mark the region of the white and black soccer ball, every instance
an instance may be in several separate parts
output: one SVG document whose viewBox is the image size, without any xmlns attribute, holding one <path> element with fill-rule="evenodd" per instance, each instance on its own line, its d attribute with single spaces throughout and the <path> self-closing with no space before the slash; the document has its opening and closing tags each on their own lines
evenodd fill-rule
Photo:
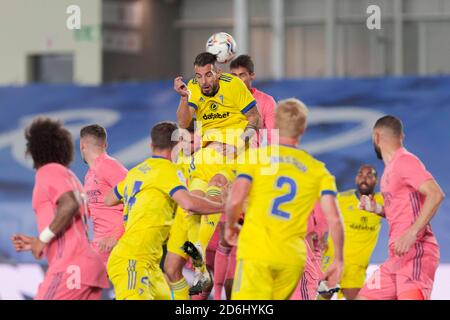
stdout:
<svg viewBox="0 0 450 320">
<path fill-rule="evenodd" d="M 207 41 L 206 44 L 206 51 L 216 56 L 217 58 L 217 62 L 222 63 L 228 63 L 233 59 L 236 54 L 236 49 L 237 45 L 233 37 L 227 33 L 223 32 L 213 34 Z"/>
</svg>

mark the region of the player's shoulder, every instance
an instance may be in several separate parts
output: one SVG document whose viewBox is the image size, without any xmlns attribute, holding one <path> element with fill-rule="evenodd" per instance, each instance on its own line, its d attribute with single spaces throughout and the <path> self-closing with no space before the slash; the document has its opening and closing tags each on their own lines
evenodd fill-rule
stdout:
<svg viewBox="0 0 450 320">
<path fill-rule="evenodd" d="M 356 193 L 356 189 L 349 189 L 338 193 L 338 198 L 342 198 L 340 199 L 354 197 Z"/>
<path fill-rule="evenodd" d="M 190 79 L 187 84 L 189 86 L 198 85 L 198 80 L 194 77 Z"/>
<path fill-rule="evenodd" d="M 219 78 L 219 81 L 225 84 L 230 83 L 234 83 L 238 80 L 240 80 L 239 78 L 231 74 L 227 73 L 222 73 Z"/>
<path fill-rule="evenodd" d="M 188 81 L 187 86 L 191 94 L 191 96 L 190 98 L 199 96 L 201 93 L 200 87 L 198 83 L 198 81 L 195 77 L 193 78 L 192 78 Z"/>
<path fill-rule="evenodd" d="M 397 159 L 396 164 L 396 166 L 403 166 L 406 164 L 423 164 L 419 157 L 411 152 L 404 148 L 403 148 L 397 152 L 400 152 L 400 154 Z"/>
<path fill-rule="evenodd" d="M 265 92 L 255 88 L 254 93 L 255 98 L 259 99 L 258 98 L 265 100 L 270 100 L 274 102 L 275 102 L 275 100 L 272 96 Z"/>
<path fill-rule="evenodd" d="M 126 169 L 120 161 L 115 158 L 108 155 L 107 155 L 103 161 L 104 161 L 104 165 L 110 168 L 113 167 L 120 169 Z"/>
<path fill-rule="evenodd" d="M 384 200 L 384 199 L 381 193 L 380 192 L 376 192 L 374 195 L 374 198 L 376 202 L 379 202 Z"/>
<path fill-rule="evenodd" d="M 323 162 L 319 160 L 312 155 L 310 153 L 303 149 L 299 149 L 299 155 L 303 162 L 308 165 L 309 168 L 316 170 L 322 170 L 320 171 L 326 170 L 326 164 Z"/>
<path fill-rule="evenodd" d="M 58 163 L 48 163 L 38 169 L 36 173 L 36 178 L 41 177 L 49 175 L 53 175 L 51 176 L 62 174 L 67 174 L 70 170 L 70 169 Z"/>
</svg>

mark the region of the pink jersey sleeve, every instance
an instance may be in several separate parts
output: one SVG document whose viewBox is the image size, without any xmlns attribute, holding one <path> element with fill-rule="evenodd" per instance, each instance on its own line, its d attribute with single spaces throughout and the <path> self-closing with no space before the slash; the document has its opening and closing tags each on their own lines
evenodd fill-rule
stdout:
<svg viewBox="0 0 450 320">
<path fill-rule="evenodd" d="M 267 98 L 263 108 L 263 113 L 262 118 L 263 116 L 265 128 L 270 129 L 274 129 L 275 125 L 275 113 L 276 103 L 274 99 L 270 96 L 267 96 Z"/>
<path fill-rule="evenodd" d="M 398 168 L 400 177 L 402 178 L 404 182 L 412 187 L 417 190 L 418 190 L 422 183 L 426 182 L 425 181 L 433 179 L 433 177 L 430 172 L 427 171 L 424 165 L 418 158 L 413 155 L 409 154 L 405 154 L 399 159 L 400 165 L 396 168 Z"/>
<path fill-rule="evenodd" d="M 101 176 L 111 187 L 112 188 L 115 186 L 126 177 L 128 171 L 127 170 L 124 166 L 114 159 L 106 159 L 98 169 L 98 171 Z"/>
<path fill-rule="evenodd" d="M 276 103 L 272 96 L 269 95 L 262 92 L 253 87 L 252 92 L 257 102 L 258 111 L 260 114 L 262 125 L 262 129 L 267 129 L 267 143 L 270 144 L 272 139 L 271 138 L 271 129 L 274 129 L 275 125 L 275 113 Z"/>
</svg>

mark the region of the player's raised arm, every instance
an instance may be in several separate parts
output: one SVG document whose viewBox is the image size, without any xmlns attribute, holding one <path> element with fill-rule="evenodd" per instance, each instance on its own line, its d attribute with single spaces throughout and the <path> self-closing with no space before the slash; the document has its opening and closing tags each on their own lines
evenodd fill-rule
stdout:
<svg viewBox="0 0 450 320">
<path fill-rule="evenodd" d="M 178 125 L 182 128 L 187 128 L 191 122 L 194 112 L 194 110 L 190 108 L 189 103 L 189 91 L 187 85 L 183 81 L 181 76 L 174 79 L 174 89 L 180 96 L 180 100 L 178 108 L 176 113 L 178 122 Z"/>
<path fill-rule="evenodd" d="M 223 204 L 219 202 L 214 202 L 207 199 L 203 197 L 198 196 L 188 192 L 186 189 L 182 189 L 175 192 L 172 197 L 185 211 L 187 211 L 199 214 L 209 214 L 213 213 L 222 212 L 224 208 Z"/>
<path fill-rule="evenodd" d="M 256 103 L 255 106 L 245 113 L 245 115 L 248 121 L 248 123 L 246 127 L 242 136 L 243 139 L 247 144 L 251 138 L 256 134 L 260 127 L 261 119 L 260 115 L 257 108 Z"/>
<path fill-rule="evenodd" d="M 340 280 L 343 269 L 343 255 L 344 233 L 342 221 L 335 196 L 336 195 L 326 194 L 320 198 L 320 206 L 327 220 L 329 230 L 334 246 L 334 255 L 333 262 L 325 272 L 324 278 L 328 283 L 328 287 L 335 287 Z"/>
</svg>

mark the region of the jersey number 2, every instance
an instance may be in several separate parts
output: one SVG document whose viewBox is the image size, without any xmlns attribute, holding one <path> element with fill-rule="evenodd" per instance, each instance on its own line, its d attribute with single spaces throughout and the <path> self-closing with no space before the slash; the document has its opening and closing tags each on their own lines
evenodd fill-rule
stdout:
<svg viewBox="0 0 450 320">
<path fill-rule="evenodd" d="M 290 219 L 290 213 L 280 210 L 279 207 L 282 204 L 293 200 L 295 196 L 297 191 L 297 187 L 295 182 L 292 178 L 281 176 L 276 181 L 275 188 L 280 189 L 287 185 L 289 189 L 288 193 L 285 194 L 274 199 L 271 211 L 271 214 L 280 217 L 284 219 Z"/>
</svg>

